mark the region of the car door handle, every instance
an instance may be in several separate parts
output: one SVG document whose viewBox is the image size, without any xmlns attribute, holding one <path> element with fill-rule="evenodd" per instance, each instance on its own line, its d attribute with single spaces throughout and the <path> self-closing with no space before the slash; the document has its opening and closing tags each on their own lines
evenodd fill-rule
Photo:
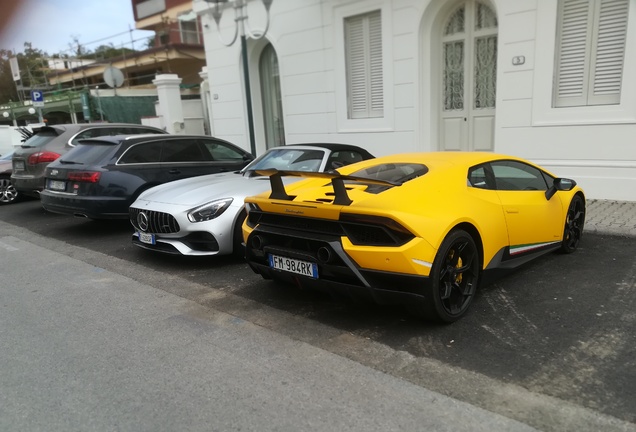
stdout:
<svg viewBox="0 0 636 432">
<path fill-rule="evenodd" d="M 167 173 L 172 174 L 180 174 L 181 172 L 180 170 L 176 169 L 172 169 Z"/>
<path fill-rule="evenodd" d="M 505 209 L 506 213 L 513 214 L 517 214 L 519 213 L 519 209 L 517 208 L 508 207 Z"/>
</svg>

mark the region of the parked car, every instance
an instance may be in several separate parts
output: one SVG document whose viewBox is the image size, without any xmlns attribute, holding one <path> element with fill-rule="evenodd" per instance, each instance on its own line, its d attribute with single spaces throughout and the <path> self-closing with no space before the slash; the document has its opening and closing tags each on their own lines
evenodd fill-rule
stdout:
<svg viewBox="0 0 636 432">
<path fill-rule="evenodd" d="M 17 191 L 22 194 L 37 197 L 44 188 L 44 174 L 46 166 L 76 146 L 81 140 L 101 136 L 144 134 L 165 134 L 166 132 L 155 127 L 122 123 L 83 123 L 81 124 L 64 124 L 41 127 L 16 150 L 13 157 L 13 171 L 11 179 Z"/>
<path fill-rule="evenodd" d="M 242 255 L 242 243 L 241 226 L 245 217 L 243 199 L 270 189 L 268 178 L 254 175 L 255 170 L 276 168 L 306 171 L 327 171 L 352 163 L 374 157 L 366 150 L 356 146 L 341 144 L 303 144 L 277 147 L 269 150 L 239 172 L 205 176 L 177 181 L 152 188 L 141 194 L 130 208 L 130 220 L 135 229 L 132 239 L 133 244 L 142 248 L 160 252 L 195 256 L 237 253 Z"/>
<path fill-rule="evenodd" d="M 354 295 L 364 295 L 381 303 L 402 303 L 417 314 L 432 320 L 453 322 L 465 314 L 473 300 L 479 283 L 499 271 L 514 268 L 550 251 L 574 252 L 582 237 L 585 218 L 585 196 L 574 180 L 557 177 L 536 165 L 518 158 L 482 152 L 446 152 L 387 156 L 345 167 L 337 173 L 259 172 L 270 176 L 272 193 L 247 198 L 245 202 L 248 216 L 243 226 L 246 243 L 246 258 L 252 269 L 264 277 Z M 285 175 L 318 177 L 286 186 L 279 181 Z"/>
<path fill-rule="evenodd" d="M 12 159 L 13 151 L 12 151 L 0 156 L 0 205 L 10 204 L 16 202 L 19 198 L 19 194 L 15 188 L 11 180 L 12 166 Z"/>
<path fill-rule="evenodd" d="M 207 136 L 167 135 L 129 136 L 103 137 L 86 140 L 47 167 L 45 171 L 46 187 L 41 194 L 42 206 L 48 211 L 96 219 L 128 218 L 128 208 L 144 190 L 163 183 L 206 174 L 240 170 L 254 159 L 252 155 L 239 147 L 223 140 Z"/>
</svg>

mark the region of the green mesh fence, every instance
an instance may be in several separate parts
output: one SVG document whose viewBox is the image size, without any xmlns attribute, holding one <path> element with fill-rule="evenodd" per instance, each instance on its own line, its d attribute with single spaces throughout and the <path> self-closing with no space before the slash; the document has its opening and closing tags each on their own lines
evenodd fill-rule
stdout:
<svg viewBox="0 0 636 432">
<path fill-rule="evenodd" d="M 101 97 L 98 98 L 93 96 L 91 102 L 93 110 L 93 120 L 101 121 L 100 110 L 100 106 L 103 114 L 103 119 L 112 123 L 120 122 L 141 124 L 141 117 L 156 116 L 155 107 L 155 102 L 159 99 L 155 96 L 127 97 L 125 96 Z"/>
</svg>

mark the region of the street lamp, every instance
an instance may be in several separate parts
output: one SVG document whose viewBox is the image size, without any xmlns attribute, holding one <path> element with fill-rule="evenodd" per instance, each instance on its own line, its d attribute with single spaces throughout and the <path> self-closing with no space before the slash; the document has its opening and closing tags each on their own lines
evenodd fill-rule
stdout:
<svg viewBox="0 0 636 432">
<path fill-rule="evenodd" d="M 3 113 L 3 117 L 6 119 L 8 119 L 10 115 L 9 112 L 5 111 Z M 14 125 L 15 127 L 15 117 L 13 120 Z"/>
<path fill-rule="evenodd" d="M 254 125 L 251 96 L 251 89 L 249 75 L 246 35 L 255 40 L 263 38 L 266 34 L 268 30 L 270 21 L 270 15 L 269 11 L 273 0 L 261 0 L 266 10 L 267 16 L 266 26 L 264 31 L 258 35 L 254 34 L 249 27 L 247 11 L 247 0 L 204 0 L 208 3 L 212 3 L 213 7 L 211 13 L 216 24 L 220 42 L 227 46 L 233 45 L 240 34 L 242 59 L 245 83 L 250 146 L 252 154 L 256 156 Z M 223 40 L 220 31 L 220 22 L 223 11 L 223 4 L 231 1 L 234 9 L 235 19 L 235 29 L 233 39 L 228 43 Z"/>
<path fill-rule="evenodd" d="M 10 117 L 11 115 L 12 119 L 14 128 L 15 127 L 17 127 L 17 122 L 14 111 L 13 112 L 13 107 L 10 106 L 9 108 L 11 112 L 12 113 L 10 113 L 6 111 L 3 112 L 3 117 L 6 119 Z"/>
<path fill-rule="evenodd" d="M 32 107 L 28 108 L 28 113 L 32 115 L 35 115 L 37 111 L 38 118 L 38 122 L 40 123 L 43 123 L 43 118 L 41 108 L 38 107 L 36 112 L 36 109 Z"/>
</svg>

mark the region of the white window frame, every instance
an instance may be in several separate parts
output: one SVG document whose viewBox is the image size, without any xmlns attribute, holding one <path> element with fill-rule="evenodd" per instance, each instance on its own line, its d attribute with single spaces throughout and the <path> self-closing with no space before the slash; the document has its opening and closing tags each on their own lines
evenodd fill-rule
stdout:
<svg viewBox="0 0 636 432">
<path fill-rule="evenodd" d="M 620 99 L 619 104 L 605 105 L 593 105 L 562 107 L 555 107 L 553 103 L 554 99 L 555 73 L 558 64 L 557 59 L 558 11 L 557 3 L 553 0 L 537 0 L 536 21 L 535 58 L 532 111 L 532 126 L 611 124 L 629 124 L 636 123 L 636 81 L 628 78 L 636 75 L 636 8 L 632 0 L 629 8 Z"/>
<path fill-rule="evenodd" d="M 384 1 L 374 0 L 334 7 L 335 53 L 334 70 L 335 76 L 334 80 L 336 96 L 336 109 L 338 132 L 343 133 L 393 131 L 394 125 L 394 109 L 393 102 L 394 98 L 393 79 L 393 53 L 391 41 L 393 36 L 391 21 L 391 6 Z M 381 117 L 350 118 L 349 113 L 349 101 L 347 81 L 346 43 L 345 30 L 346 19 L 379 10 L 381 19 L 382 49 L 382 73 L 383 111 Z"/>
<path fill-rule="evenodd" d="M 195 12 L 190 11 L 186 13 L 178 15 L 179 31 L 179 35 L 181 43 L 186 44 L 193 44 L 192 42 L 186 42 L 184 35 L 196 35 L 196 41 L 194 44 L 201 44 L 201 38 L 198 18 Z M 195 28 L 194 31 L 190 29 L 184 29 L 184 22 L 189 24 L 194 23 Z M 186 19 L 193 17 L 192 19 Z"/>
</svg>

